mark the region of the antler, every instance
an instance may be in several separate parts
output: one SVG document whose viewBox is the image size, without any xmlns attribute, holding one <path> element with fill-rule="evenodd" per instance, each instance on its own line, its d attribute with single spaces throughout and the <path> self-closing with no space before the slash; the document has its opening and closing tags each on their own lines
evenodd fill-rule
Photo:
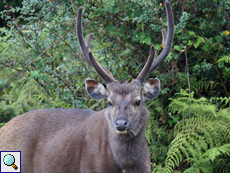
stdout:
<svg viewBox="0 0 230 173">
<path fill-rule="evenodd" d="M 172 12 L 169 1 L 165 1 L 166 13 L 167 13 L 168 29 L 168 35 L 164 29 L 162 31 L 163 43 L 163 47 L 164 47 L 161 53 L 155 60 L 152 65 L 151 70 L 150 68 L 150 73 L 158 67 L 158 65 L 162 63 L 169 53 L 172 45 L 174 33 L 174 21 Z"/>
<path fill-rule="evenodd" d="M 168 55 L 172 45 L 174 33 L 174 22 L 172 12 L 169 1 L 165 1 L 166 13 L 167 13 L 168 29 L 168 34 L 164 29 L 162 30 L 163 44 L 164 48 L 160 55 L 153 62 L 155 53 L 155 48 L 152 44 L 149 57 L 144 67 L 138 76 L 137 79 L 141 83 L 143 83 L 148 74 L 152 72 L 153 70 L 157 68 L 158 65 L 162 63 L 162 62 L 167 56 Z M 93 66 L 96 71 L 107 84 L 110 83 L 114 82 L 115 80 L 111 73 L 104 67 L 99 63 L 96 61 L 92 54 L 89 50 L 90 44 L 93 37 L 93 34 L 91 33 L 85 43 L 84 40 L 82 29 L 82 13 L 83 9 L 81 6 L 78 11 L 77 20 L 77 26 L 76 26 L 78 42 L 79 44 L 83 55 L 89 64 Z"/>
<path fill-rule="evenodd" d="M 101 77 L 107 84 L 115 81 L 114 77 L 112 75 L 108 70 L 95 60 L 91 52 L 89 52 L 89 49 L 91 41 L 93 38 L 93 34 L 91 33 L 86 41 L 86 43 L 84 42 L 84 38 L 82 28 L 82 13 L 83 9 L 81 6 L 78 11 L 76 25 L 76 29 L 78 41 L 82 54 L 89 64 L 92 65 L 97 72 Z M 90 59 L 89 54 L 91 54 L 91 58 Z"/>
<path fill-rule="evenodd" d="M 152 44 L 149 57 L 144 67 L 138 76 L 137 79 L 142 84 L 149 73 L 150 71 L 151 66 L 153 62 L 155 55 L 155 48 Z"/>
<path fill-rule="evenodd" d="M 171 4 L 167 1 L 165 1 L 165 5 L 166 9 L 168 24 L 168 35 L 164 29 L 162 30 L 163 44 L 164 48 L 160 55 L 153 61 L 155 53 L 155 49 L 153 45 L 151 46 L 150 55 L 147 62 L 146 63 L 140 74 L 138 75 L 137 80 L 139 80 L 140 83 L 143 83 L 148 74 L 152 72 L 155 68 L 156 69 L 159 64 L 166 58 L 170 51 L 173 39 L 174 31 L 174 22 L 172 12 L 170 5 Z"/>
</svg>

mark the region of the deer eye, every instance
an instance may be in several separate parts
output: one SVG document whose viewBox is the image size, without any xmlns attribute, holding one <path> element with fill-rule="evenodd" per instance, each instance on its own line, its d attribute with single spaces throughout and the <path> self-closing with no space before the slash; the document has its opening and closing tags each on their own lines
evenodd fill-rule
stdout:
<svg viewBox="0 0 230 173">
<path fill-rule="evenodd" d="M 113 107 L 113 104 L 109 101 L 108 100 L 108 105 L 111 107 Z"/>
<path fill-rule="evenodd" d="M 139 106 L 141 101 L 140 100 L 136 100 L 134 105 L 135 107 Z"/>
</svg>

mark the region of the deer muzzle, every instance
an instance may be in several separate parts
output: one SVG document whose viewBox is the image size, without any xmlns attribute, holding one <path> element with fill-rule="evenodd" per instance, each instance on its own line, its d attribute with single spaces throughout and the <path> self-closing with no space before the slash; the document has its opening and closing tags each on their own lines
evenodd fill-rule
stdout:
<svg viewBox="0 0 230 173">
<path fill-rule="evenodd" d="M 128 118 L 123 117 L 125 116 L 121 116 L 117 118 L 115 122 L 115 125 L 116 133 L 121 134 L 127 134 L 127 131 L 129 127 L 130 123 L 127 119 Z"/>
</svg>

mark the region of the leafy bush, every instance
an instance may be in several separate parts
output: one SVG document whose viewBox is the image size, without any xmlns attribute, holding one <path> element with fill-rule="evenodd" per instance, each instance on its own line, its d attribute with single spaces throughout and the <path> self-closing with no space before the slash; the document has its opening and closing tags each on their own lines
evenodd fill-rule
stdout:
<svg viewBox="0 0 230 173">
<path fill-rule="evenodd" d="M 94 38 L 91 45 L 91 49 L 97 60 L 104 66 L 111 71 L 115 78 L 122 82 L 129 81 L 137 76 L 147 59 L 151 43 L 155 45 L 157 56 L 161 52 L 163 45 L 160 31 L 167 28 L 167 23 L 165 9 L 162 0 L 150 1 L 146 0 L 140 1 L 105 0 L 99 1 L 64 1 L 58 0 L 38 1 L 23 0 L 22 6 L 13 6 L 0 13 L 2 19 L 6 20 L 6 26 L 0 29 L 0 118 L 0 123 L 5 122 L 15 116 L 35 108 L 79 108 L 99 110 L 107 106 L 105 101 L 96 102 L 89 98 L 84 89 L 84 80 L 89 77 L 101 80 L 81 56 L 78 46 L 75 30 L 75 22 L 77 11 L 80 6 L 84 7 L 83 20 L 85 37 L 94 32 Z M 229 59 L 230 51 L 230 20 L 229 15 L 230 1 L 220 0 L 198 0 L 196 1 L 170 1 L 174 13 L 175 33 L 173 45 L 170 53 L 164 63 L 148 76 L 160 78 L 162 87 L 161 94 L 155 101 L 148 101 L 147 105 L 151 113 L 146 133 L 151 157 L 155 171 L 178 169 L 178 171 L 185 170 L 190 167 L 190 173 L 194 169 L 204 172 L 203 167 L 207 164 L 208 171 L 223 172 L 229 168 L 221 168 L 225 161 L 229 161 L 226 141 L 221 139 L 215 142 L 210 130 L 202 126 L 202 122 L 206 121 L 213 125 L 229 116 L 218 115 L 224 109 L 228 114 L 230 87 L 230 63 Z M 183 138 L 196 127 L 201 127 L 208 132 L 195 131 L 186 143 L 177 142 L 174 138 Z M 213 111 L 208 110 L 194 114 L 193 106 L 198 103 L 208 108 L 213 107 Z M 205 140 L 204 150 L 198 142 L 196 146 L 192 146 L 192 140 L 200 139 Z M 188 88 L 194 92 L 189 94 L 175 95 L 179 90 Z M 206 152 L 220 151 L 221 156 L 214 155 L 209 157 Z M 181 149 L 173 155 L 174 147 L 181 144 Z M 225 134 L 215 126 L 214 132 L 218 134 Z M 190 109 L 187 98 L 191 101 Z M 168 98 L 175 98 L 171 102 Z M 187 118 L 190 110 L 190 119 Z M 177 137 L 175 132 L 182 136 Z"/>
<path fill-rule="evenodd" d="M 146 61 L 149 51 L 150 44 L 154 44 L 158 55 L 162 49 L 160 30 L 167 25 L 164 7 L 160 1 L 127 2 L 110 0 L 111 1 L 92 2 L 78 1 L 74 2 L 70 1 L 35 1 L 23 0 L 23 7 L 14 7 L 1 13 L 1 17 L 7 21 L 7 27 L 0 30 L 3 35 L 1 38 L 1 70 L 7 70 L 7 74 L 1 74 L 1 81 L 4 85 L 8 83 L 7 94 L 11 93 L 12 83 L 16 84 L 19 93 L 23 85 L 30 82 L 30 91 L 33 91 L 32 85 L 48 97 L 40 97 L 41 107 L 60 107 L 53 100 L 65 101 L 60 105 L 67 107 L 74 107 L 87 108 L 96 102 L 90 101 L 83 90 L 84 87 L 83 82 L 85 78 L 92 77 L 100 80 L 96 74 L 91 70 L 89 65 L 83 60 L 79 51 L 77 41 L 75 34 L 75 21 L 77 10 L 81 4 L 84 8 L 84 30 L 87 36 L 92 31 L 95 35 L 95 40 L 92 44 L 91 48 L 95 56 L 105 66 L 111 71 L 113 75 L 121 81 L 130 80 L 136 77 Z M 209 2 L 205 1 L 186 2 L 182 5 L 177 3 L 171 2 L 175 18 L 175 36 L 172 51 L 163 64 L 149 76 L 162 79 L 162 97 L 164 101 L 159 103 L 165 107 L 170 103 L 166 101 L 182 88 L 187 88 L 187 76 L 184 72 L 186 64 L 184 58 L 186 52 L 189 60 L 190 83 L 191 87 L 196 93 L 197 97 L 229 96 L 229 90 L 226 86 L 230 85 L 229 81 L 229 61 L 223 57 L 228 57 L 229 47 L 229 30 L 227 10 L 229 9 L 229 1 L 213 1 Z M 32 98 L 34 93 L 25 92 Z M 14 18 L 15 12 L 21 14 L 16 18 Z M 35 108 L 36 104 L 27 109 Z"/>
</svg>

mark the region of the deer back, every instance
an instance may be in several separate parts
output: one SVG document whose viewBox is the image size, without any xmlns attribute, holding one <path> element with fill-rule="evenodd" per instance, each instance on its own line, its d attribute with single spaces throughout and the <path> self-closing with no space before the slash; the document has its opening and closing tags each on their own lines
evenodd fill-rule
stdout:
<svg viewBox="0 0 230 173">
<path fill-rule="evenodd" d="M 68 172 L 72 173 L 76 172 L 83 173 L 87 172 L 91 173 L 98 172 L 108 172 L 121 173 L 122 169 L 115 160 L 112 150 L 112 147 L 119 147 L 124 155 L 128 146 L 131 150 L 130 144 L 124 141 L 122 142 L 125 146 L 115 146 L 121 141 L 116 141 L 109 137 L 110 133 L 109 128 L 105 114 L 106 109 L 98 112 L 90 111 L 92 110 L 68 109 L 48 109 L 44 110 L 38 109 L 39 110 L 34 110 L 16 117 L 6 124 L 0 131 L 0 147 L 1 151 L 21 151 L 22 157 L 22 172 L 27 173 L 39 173 Z M 146 142 L 142 140 L 141 149 L 139 151 L 143 160 L 143 164 L 149 166 L 150 162 Z M 136 156 L 134 147 L 132 153 Z M 130 142 L 132 146 L 132 143 L 137 144 L 133 141 Z"/>
</svg>

